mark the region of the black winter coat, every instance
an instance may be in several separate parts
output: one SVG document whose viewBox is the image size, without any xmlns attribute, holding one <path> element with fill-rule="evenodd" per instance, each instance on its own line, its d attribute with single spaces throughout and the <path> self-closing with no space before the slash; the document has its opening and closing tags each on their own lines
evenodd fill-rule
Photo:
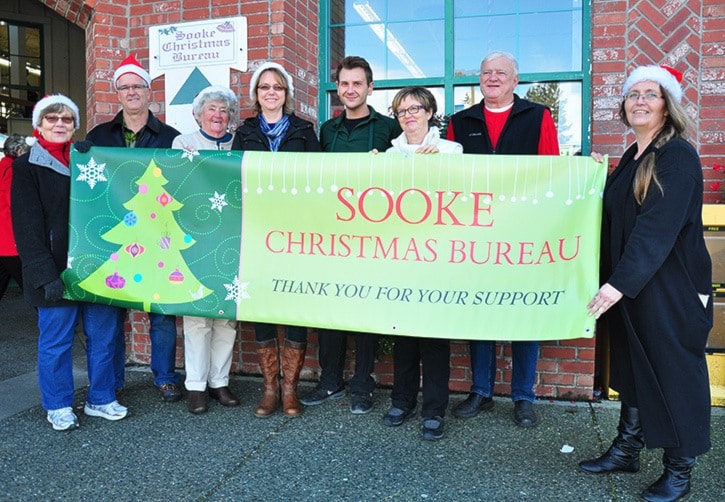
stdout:
<svg viewBox="0 0 725 502">
<path fill-rule="evenodd" d="M 662 146 L 656 154 L 656 173 L 665 194 L 652 184 L 641 206 L 634 200 L 632 184 L 637 165 L 654 147 L 650 146 L 638 160 L 634 159 L 636 144 L 627 150 L 606 184 L 604 195 L 604 212 L 602 232 L 602 282 L 608 282 L 625 295 L 605 316 L 609 323 L 611 350 L 611 387 L 620 392 L 622 401 L 638 406 L 647 447 L 666 448 L 672 456 L 698 456 L 710 449 L 710 393 L 705 356 L 706 339 L 712 326 L 713 310 L 711 291 L 711 260 L 704 241 L 702 223 L 703 177 L 699 158 L 693 147 L 683 139 L 675 139 Z M 704 307 L 698 294 L 708 296 Z"/>
<path fill-rule="evenodd" d="M 55 306 L 69 302 L 65 300 L 53 303 L 46 301 L 43 286 L 59 278 L 67 264 L 70 187 L 70 170 L 52 157 L 46 150 L 36 143 L 29 152 L 19 157 L 14 161 L 11 194 L 13 229 L 22 266 L 24 297 L 31 306 Z"/>
<path fill-rule="evenodd" d="M 280 144 L 278 151 L 297 152 L 321 152 L 319 141 L 315 133 L 313 124 L 291 113 L 289 117 L 290 123 L 286 133 Z M 245 119 L 243 123 L 237 128 L 231 150 L 257 151 L 270 151 L 270 146 L 267 137 L 262 133 L 258 116 Z"/>
<path fill-rule="evenodd" d="M 462 145 L 465 153 L 484 154 L 537 155 L 543 118 L 546 107 L 542 105 L 523 99 L 514 93 L 514 102 L 510 114 L 498 140 L 497 149 L 493 148 L 483 112 L 484 101 L 454 114 L 451 118 L 450 127 L 453 127 L 454 140 Z"/>
<path fill-rule="evenodd" d="M 171 148 L 172 143 L 174 138 L 180 134 L 176 129 L 162 122 L 149 111 L 149 115 L 146 126 L 139 132 L 135 148 Z M 100 124 L 92 129 L 87 135 L 86 140 L 90 141 L 97 146 L 120 147 L 126 147 L 123 126 L 123 113 L 121 110 L 111 121 Z"/>
</svg>

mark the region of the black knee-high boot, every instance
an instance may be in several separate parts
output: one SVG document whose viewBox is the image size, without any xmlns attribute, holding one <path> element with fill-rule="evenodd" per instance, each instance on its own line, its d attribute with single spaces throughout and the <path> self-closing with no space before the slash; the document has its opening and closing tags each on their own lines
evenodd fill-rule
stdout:
<svg viewBox="0 0 725 502">
<path fill-rule="evenodd" d="M 695 457 L 676 457 L 668 455 L 666 451 L 663 455 L 664 472 L 657 480 L 644 491 L 640 495 L 643 500 L 649 502 L 673 502 L 682 498 L 690 491 L 690 484 L 691 472 L 695 462 Z"/>
<path fill-rule="evenodd" d="M 644 445 L 644 438 L 641 427 L 638 408 L 632 407 L 622 403 L 618 428 L 618 434 L 607 451 L 601 456 L 595 459 L 579 462 L 579 468 L 589 473 L 602 474 L 618 471 L 632 473 L 638 472 L 640 468 L 639 455 Z"/>
</svg>

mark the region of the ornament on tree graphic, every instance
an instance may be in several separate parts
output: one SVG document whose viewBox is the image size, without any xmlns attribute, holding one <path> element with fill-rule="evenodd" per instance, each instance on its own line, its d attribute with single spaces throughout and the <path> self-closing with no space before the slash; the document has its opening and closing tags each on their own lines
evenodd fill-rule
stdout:
<svg viewBox="0 0 725 502">
<path fill-rule="evenodd" d="M 171 238 L 168 232 L 168 230 L 164 231 L 164 235 L 160 238 L 159 243 L 159 247 L 162 249 L 169 249 L 171 242 Z"/>
<path fill-rule="evenodd" d="M 181 229 L 173 214 L 184 206 L 163 188 L 168 182 L 152 160 L 144 173 L 136 182 L 138 191 L 124 206 L 128 211 L 117 224 L 100 237 L 105 240 L 119 245 L 118 251 L 110 254 L 107 260 L 78 285 L 83 289 L 98 296 L 125 301 L 143 298 L 143 310 L 150 311 L 151 303 L 167 305 L 191 302 L 202 298 L 212 293 L 195 276 L 186 263 L 181 252 L 196 244 L 195 240 Z M 178 288 L 181 283 L 185 288 Z"/>
<path fill-rule="evenodd" d="M 108 287 L 112 289 L 122 289 L 125 284 L 126 280 L 115 271 L 113 274 L 106 277 L 105 282 Z"/>
</svg>

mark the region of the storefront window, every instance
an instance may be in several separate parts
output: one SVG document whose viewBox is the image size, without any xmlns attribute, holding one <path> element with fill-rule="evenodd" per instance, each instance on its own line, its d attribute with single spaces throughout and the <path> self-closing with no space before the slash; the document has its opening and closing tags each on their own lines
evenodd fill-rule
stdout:
<svg viewBox="0 0 725 502">
<path fill-rule="evenodd" d="M 320 120 L 326 120 L 343 110 L 335 94 L 334 74 L 339 61 L 347 55 L 362 55 L 372 66 L 376 88 L 368 102 L 378 111 L 387 111 L 395 92 L 405 85 L 423 85 L 435 92 L 441 114 L 448 115 L 482 100 L 478 79 L 481 60 L 490 50 L 502 50 L 512 53 L 519 63 L 521 84 L 515 91 L 523 98 L 533 88 L 528 98 L 541 101 L 557 111 L 559 139 L 565 153 L 577 152 L 588 146 L 589 94 L 589 75 L 582 70 L 589 67 L 589 3 L 578 0 L 450 0 L 347 0 L 343 2 L 322 0 L 321 32 L 322 64 Z"/>
<path fill-rule="evenodd" d="M 454 1 L 454 38 L 455 72 L 462 74 L 477 74 L 482 55 L 492 50 L 504 50 L 515 55 L 523 73 L 579 71 L 582 67 L 582 6 L 580 0 L 514 1 L 489 0 L 485 1 Z"/>
<path fill-rule="evenodd" d="M 33 106 L 42 94 L 43 85 L 41 56 L 40 52 L 42 31 L 40 27 L 35 25 L 25 25 L 0 19 L 0 132 L 8 132 L 8 119 L 31 117 Z"/>
</svg>

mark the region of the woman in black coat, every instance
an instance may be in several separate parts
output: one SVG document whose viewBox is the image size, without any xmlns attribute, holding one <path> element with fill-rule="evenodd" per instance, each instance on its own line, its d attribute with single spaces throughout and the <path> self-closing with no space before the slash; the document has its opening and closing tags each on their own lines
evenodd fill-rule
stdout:
<svg viewBox="0 0 725 502">
<path fill-rule="evenodd" d="M 77 428 L 80 423 L 73 409 L 74 391 L 72 348 L 77 325 L 81 320 L 85 337 L 89 384 L 84 411 L 85 415 L 104 418 L 113 421 L 125 418 L 129 410 L 117 402 L 115 398 L 113 357 L 115 348 L 114 340 L 122 322 L 120 309 L 111 306 L 64 299 L 65 286 L 60 275 L 69 264 L 69 250 L 70 154 L 73 134 L 80 124 L 78 106 L 65 96 L 57 94 L 44 97 L 35 106 L 32 117 L 36 142 L 29 151 L 14 161 L 12 184 L 12 222 L 23 270 L 24 295 L 29 304 L 37 308 L 39 333 L 38 342 L 38 378 L 43 407 L 54 430 L 62 431 Z"/>
<path fill-rule="evenodd" d="M 256 116 L 245 120 L 236 131 L 232 146 L 233 150 L 304 152 L 320 152 L 321 148 L 312 123 L 298 117 L 294 114 L 293 97 L 294 88 L 292 78 L 280 64 L 267 62 L 256 69 L 250 81 L 250 99 Z M 298 416 L 303 409 L 297 395 L 297 387 L 307 348 L 307 327 L 285 326 L 285 340 L 281 355 L 278 347 L 277 326 L 272 324 L 255 323 L 255 334 L 259 364 L 264 379 L 264 394 L 254 413 L 261 419 L 272 415 L 278 407 L 280 388 L 279 380 L 280 368 L 283 374 L 281 389 L 283 411 L 286 416 Z"/>
<path fill-rule="evenodd" d="M 697 457 L 710 449 L 710 396 L 705 354 L 706 341 L 712 325 L 711 262 L 704 240 L 702 223 L 703 177 L 698 153 L 682 137 L 688 127 L 689 119 L 681 104 L 682 91 L 675 70 L 657 66 L 644 66 L 634 70 L 625 82 L 620 117 L 633 131 L 637 141 L 626 152 L 605 185 L 602 237 L 602 277 L 606 282 L 588 305 L 590 314 L 598 317 L 606 312 L 609 324 L 611 351 L 611 387 L 619 392 L 622 403 L 618 435 L 607 452 L 599 458 L 581 462 L 580 468 L 590 473 L 635 472 L 639 471 L 639 453 L 643 447 L 664 449 L 662 475 L 640 495 L 646 501 L 676 501 L 690 491 L 690 476 Z"/>
</svg>

